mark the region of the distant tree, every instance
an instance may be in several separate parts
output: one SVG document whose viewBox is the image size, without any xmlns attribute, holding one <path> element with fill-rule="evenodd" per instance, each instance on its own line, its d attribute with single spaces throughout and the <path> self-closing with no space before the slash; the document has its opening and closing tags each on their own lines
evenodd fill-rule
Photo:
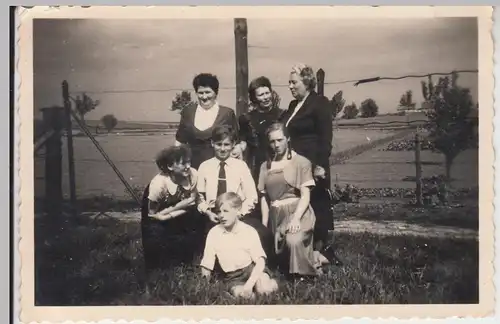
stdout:
<svg viewBox="0 0 500 324">
<path fill-rule="evenodd" d="M 343 91 L 338 91 L 332 98 L 330 101 L 330 102 L 332 106 L 332 113 L 334 119 L 343 109 L 346 101 L 343 98 Z"/>
<path fill-rule="evenodd" d="M 399 110 L 401 111 L 410 110 L 414 110 L 416 105 L 417 104 L 413 102 L 413 95 L 412 90 L 408 90 L 401 96 L 399 106 Z"/>
<path fill-rule="evenodd" d="M 374 117 L 378 115 L 378 110 L 379 110 L 378 106 L 374 100 L 370 98 L 365 100 L 361 103 L 360 109 L 362 118 Z"/>
<path fill-rule="evenodd" d="M 196 102 L 192 100 L 191 93 L 190 91 L 184 90 L 176 94 L 175 97 L 172 101 L 171 110 L 174 111 L 178 110 L 181 111 L 185 108 L 192 105 L 196 105 Z"/>
<path fill-rule="evenodd" d="M 433 144 L 435 150 L 441 152 L 445 157 L 446 177 L 447 181 L 451 181 L 451 168 L 454 160 L 460 152 L 470 147 L 474 146 L 477 141 L 475 130 L 475 122 L 474 118 L 470 118 L 475 106 L 470 93 L 470 89 L 461 87 L 457 85 L 458 73 L 453 73 L 450 81 L 449 77 L 440 78 L 436 86 L 429 75 L 427 82 L 422 81 L 422 93 L 430 108 L 425 112 L 429 120 L 427 126 L 430 132 L 429 139 Z"/>
<path fill-rule="evenodd" d="M 75 105 L 75 109 L 78 114 L 79 114 L 80 118 L 84 123 L 85 121 L 85 115 L 96 108 L 100 103 L 100 101 L 98 100 L 94 100 L 89 96 L 85 93 L 83 93 L 82 96 L 78 96 L 73 100 Z"/>
<path fill-rule="evenodd" d="M 344 110 L 343 111 L 342 119 L 353 119 L 357 117 L 359 113 L 359 110 L 354 102 L 352 102 L 352 104 L 345 106 Z"/>
<path fill-rule="evenodd" d="M 101 122 L 108 132 L 108 133 L 115 128 L 118 123 L 118 121 L 116 117 L 112 114 L 108 114 L 106 115 L 105 115 L 101 118 Z"/>
</svg>

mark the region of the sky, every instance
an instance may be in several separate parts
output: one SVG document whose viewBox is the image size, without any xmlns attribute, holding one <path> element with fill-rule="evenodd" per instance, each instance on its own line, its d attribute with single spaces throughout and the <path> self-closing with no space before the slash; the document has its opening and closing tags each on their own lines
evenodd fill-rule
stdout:
<svg viewBox="0 0 500 324">
<path fill-rule="evenodd" d="M 75 19 L 71 20 L 36 20 L 34 26 L 34 101 L 36 118 L 40 108 L 62 104 L 61 85 L 63 80 L 68 80 L 72 96 L 84 91 L 101 102 L 99 107 L 85 117 L 90 120 L 96 120 L 107 114 L 114 114 L 119 120 L 159 122 L 179 121 L 179 114 L 170 110 L 172 100 L 180 89 L 192 90 L 192 79 L 197 73 L 206 72 L 216 74 L 222 87 L 218 99 L 221 104 L 234 108 L 236 103 L 234 36 L 233 21 L 229 19 L 221 20 L 166 20 Z M 431 18 L 405 19 L 337 19 L 308 20 L 302 19 L 248 20 L 249 79 L 263 75 L 269 78 L 282 99 L 281 106 L 286 109 L 292 97 L 287 87 L 291 67 L 299 62 L 311 65 L 315 70 L 322 68 L 326 73 L 325 82 L 332 82 L 381 76 L 396 76 L 478 68 L 478 31 L 476 18 Z M 380 114 L 396 111 L 401 95 L 411 89 L 418 107 L 422 100 L 420 79 L 405 79 L 398 81 L 380 81 L 355 87 L 351 84 L 325 85 L 325 95 L 330 98 L 341 89 L 348 104 L 354 101 L 358 106 L 364 99 L 371 98 L 377 102 Z M 477 101 L 478 76 L 475 72 L 460 75 L 458 84 L 469 88 Z M 115 90 L 132 90 L 141 92 L 107 93 Z M 176 89 L 171 91 L 140 91 Z"/>
</svg>

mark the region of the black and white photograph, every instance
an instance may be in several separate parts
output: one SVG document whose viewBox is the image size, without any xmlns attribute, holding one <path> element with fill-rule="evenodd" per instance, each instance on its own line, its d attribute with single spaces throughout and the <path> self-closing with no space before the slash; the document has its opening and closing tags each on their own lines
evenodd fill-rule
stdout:
<svg viewBox="0 0 500 324">
<path fill-rule="evenodd" d="M 458 314 L 462 306 L 479 305 L 485 280 L 479 270 L 491 255 L 481 255 L 480 220 L 492 225 L 492 214 L 479 208 L 479 203 L 491 204 L 484 195 L 480 168 L 491 168 L 492 156 L 491 137 L 479 112 L 492 115 L 492 99 L 480 97 L 481 90 L 491 91 L 489 83 L 481 83 L 480 42 L 485 32 L 479 20 L 492 18 L 487 7 L 474 7 L 477 13 L 463 16 L 367 17 L 260 17 L 238 13 L 224 17 L 132 19 L 53 17 L 49 14 L 32 19 L 32 140 L 33 219 L 33 307 L 248 305 L 454 305 Z"/>
</svg>

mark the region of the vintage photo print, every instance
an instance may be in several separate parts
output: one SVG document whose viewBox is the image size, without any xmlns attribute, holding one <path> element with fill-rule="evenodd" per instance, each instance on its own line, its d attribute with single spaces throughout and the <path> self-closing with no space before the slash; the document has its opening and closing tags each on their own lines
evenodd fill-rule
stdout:
<svg viewBox="0 0 500 324">
<path fill-rule="evenodd" d="M 287 319 L 484 317 L 494 312 L 493 262 L 493 48 L 491 7 L 291 7 L 95 7 L 36 7 L 18 10 L 17 72 L 20 82 L 17 110 L 20 162 L 20 203 L 17 214 L 20 227 L 20 317 L 22 322 L 49 322 L 117 320 Z"/>
</svg>

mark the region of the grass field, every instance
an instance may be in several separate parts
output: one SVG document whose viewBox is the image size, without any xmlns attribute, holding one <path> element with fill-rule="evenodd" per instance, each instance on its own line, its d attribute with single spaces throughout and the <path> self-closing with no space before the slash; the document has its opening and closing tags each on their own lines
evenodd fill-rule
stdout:
<svg viewBox="0 0 500 324">
<path fill-rule="evenodd" d="M 242 304 L 249 303 L 229 296 L 223 283 L 216 281 L 210 283 L 200 278 L 198 268 L 192 264 L 183 264 L 146 276 L 143 265 L 140 227 L 138 222 L 121 222 L 115 219 L 102 218 L 94 221 L 84 217 L 51 224 L 46 222 L 55 220 L 48 218 L 37 219 L 36 229 L 36 287 L 35 298 L 37 306 L 62 305 L 82 306 L 87 305 L 187 305 Z M 312 282 L 288 281 L 275 272 L 279 282 L 279 292 L 271 297 L 259 298 L 253 303 L 262 304 L 418 304 L 441 303 L 477 303 L 479 294 L 478 279 L 478 241 L 473 239 L 428 238 L 397 235 L 383 236 L 368 232 L 356 233 L 342 232 L 335 235 L 338 256 L 344 261 L 343 267 L 331 267 L 325 276 Z M 436 209 L 426 218 L 424 214 L 414 222 L 428 223 L 431 218 L 433 223 L 454 219 L 452 226 L 469 228 L 471 214 L 478 208 Z M 363 215 L 374 214 L 373 209 L 361 206 L 349 206 L 341 212 L 336 213 L 337 219 L 362 219 Z M 411 209 L 396 207 L 390 217 L 405 219 L 407 214 L 414 214 Z"/>
</svg>

